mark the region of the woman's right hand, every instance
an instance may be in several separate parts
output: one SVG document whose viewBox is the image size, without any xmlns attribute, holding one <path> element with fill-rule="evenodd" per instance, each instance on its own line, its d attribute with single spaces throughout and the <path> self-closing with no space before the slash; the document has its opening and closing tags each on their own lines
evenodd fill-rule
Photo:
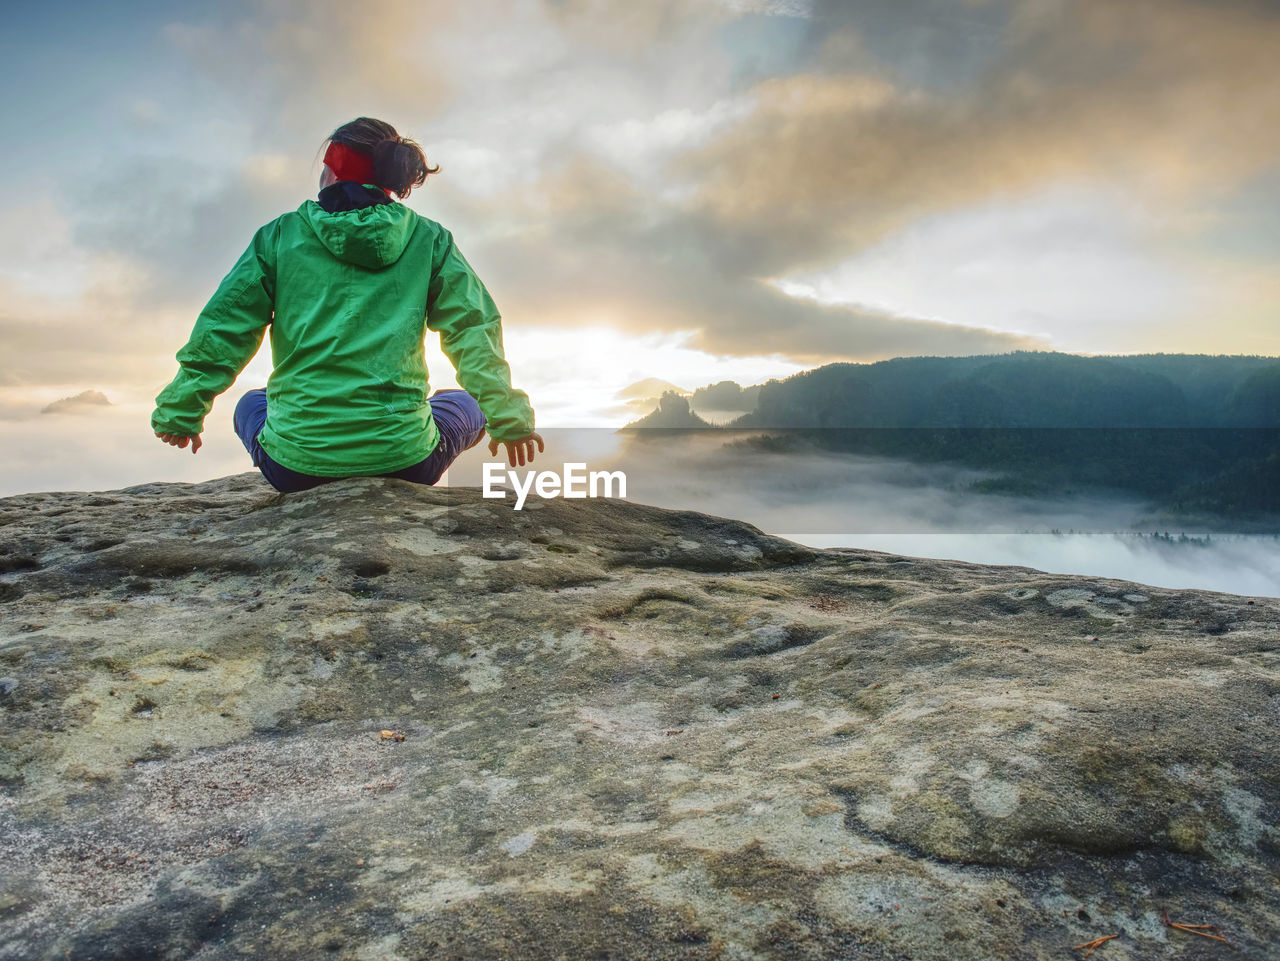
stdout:
<svg viewBox="0 0 1280 961">
<path fill-rule="evenodd" d="M 193 454 L 195 454 L 202 445 L 201 435 L 197 435 L 185 436 L 159 432 L 154 432 L 157 438 L 170 445 L 183 449 L 187 447 L 189 442 Z"/>
<path fill-rule="evenodd" d="M 536 442 L 538 453 L 544 452 L 544 441 L 537 432 L 532 432 L 524 438 L 516 440 L 501 442 L 491 439 L 488 446 L 491 455 L 496 455 L 500 442 L 507 447 L 507 458 L 511 467 L 524 466 L 533 461 L 535 456 L 534 446 Z"/>
</svg>

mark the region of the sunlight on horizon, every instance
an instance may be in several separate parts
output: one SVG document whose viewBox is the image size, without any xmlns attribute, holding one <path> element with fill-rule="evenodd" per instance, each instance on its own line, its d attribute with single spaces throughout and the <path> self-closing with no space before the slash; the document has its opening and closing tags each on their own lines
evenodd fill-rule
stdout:
<svg viewBox="0 0 1280 961">
<path fill-rule="evenodd" d="M 530 394 L 540 427 L 620 427 L 642 415 L 618 396 L 625 387 L 650 378 L 665 380 L 689 391 L 727 379 L 746 387 L 789 376 L 806 367 L 779 357 L 722 357 L 688 346 L 693 333 L 632 335 L 603 326 L 571 328 L 522 327 L 516 322 L 505 322 L 504 343 L 514 385 Z M 427 334 L 427 361 L 433 390 L 457 386 L 452 367 L 440 351 L 438 337 Z"/>
</svg>

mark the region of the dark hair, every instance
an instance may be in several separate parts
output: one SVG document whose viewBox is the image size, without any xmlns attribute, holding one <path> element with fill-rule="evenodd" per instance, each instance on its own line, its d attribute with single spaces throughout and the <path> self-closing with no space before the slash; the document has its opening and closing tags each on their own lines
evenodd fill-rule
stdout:
<svg viewBox="0 0 1280 961">
<path fill-rule="evenodd" d="M 367 117 L 360 117 L 337 128 L 321 145 L 322 150 L 331 141 L 349 146 L 371 156 L 375 183 L 393 192 L 400 198 L 407 197 L 413 188 L 424 184 L 428 175 L 439 173 L 440 166 L 429 167 L 422 149 L 415 141 L 400 137 L 392 125 L 383 121 Z"/>
</svg>

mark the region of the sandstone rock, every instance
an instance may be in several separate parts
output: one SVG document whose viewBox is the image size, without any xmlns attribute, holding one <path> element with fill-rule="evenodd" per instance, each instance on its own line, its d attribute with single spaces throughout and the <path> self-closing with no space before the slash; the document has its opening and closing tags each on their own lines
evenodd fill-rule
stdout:
<svg viewBox="0 0 1280 961">
<path fill-rule="evenodd" d="M 532 501 L 522 513 L 468 491 L 365 478 L 280 497 L 253 474 L 198 485 L 158 484 L 105 493 L 35 494 L 0 500 L 0 959 L 313 958 L 1062 959 L 1085 940 L 1116 933 L 1097 958 L 1273 958 L 1279 937 L 1280 601 L 853 550 L 811 551 L 730 520 L 611 501 Z M 1175 920 L 1218 925 L 1231 947 L 1163 926 L 1162 911 Z"/>
</svg>

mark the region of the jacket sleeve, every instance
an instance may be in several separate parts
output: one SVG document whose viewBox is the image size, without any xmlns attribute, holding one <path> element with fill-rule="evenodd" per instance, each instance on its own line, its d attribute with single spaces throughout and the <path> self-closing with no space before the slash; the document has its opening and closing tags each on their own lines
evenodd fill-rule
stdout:
<svg viewBox="0 0 1280 961">
<path fill-rule="evenodd" d="M 225 391 L 257 352 L 274 313 L 276 229 L 274 223 L 261 228 L 200 313 L 189 340 L 176 354 L 179 365 L 178 375 L 158 394 L 151 421 L 153 431 L 187 436 L 199 434 L 215 397 Z"/>
<path fill-rule="evenodd" d="M 453 242 L 452 236 L 446 231 L 442 238 L 442 249 L 435 261 L 428 291 L 427 328 L 440 334 L 442 350 L 456 369 L 458 383 L 476 399 L 486 418 L 488 433 L 494 441 L 509 441 L 525 437 L 534 430 L 534 413 L 527 394 L 511 386 L 510 369 L 504 355 L 500 314 L 488 292 Z"/>
</svg>

